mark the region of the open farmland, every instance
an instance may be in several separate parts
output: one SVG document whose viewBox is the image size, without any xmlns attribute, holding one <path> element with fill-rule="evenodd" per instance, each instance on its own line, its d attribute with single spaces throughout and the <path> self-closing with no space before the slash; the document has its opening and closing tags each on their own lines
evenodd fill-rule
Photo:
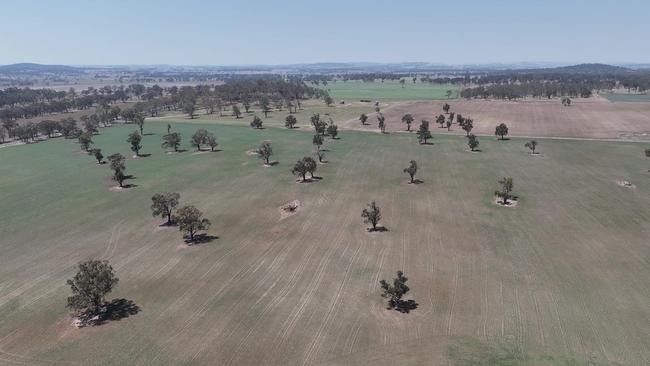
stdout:
<svg viewBox="0 0 650 366">
<path fill-rule="evenodd" d="M 416 145 L 414 136 L 343 131 L 340 140 L 326 142 L 328 164 L 320 165 L 316 174 L 324 179 L 310 184 L 296 184 L 289 171 L 295 160 L 312 152 L 311 134 L 305 128 L 290 130 L 270 128 L 258 131 L 239 126 L 168 121 L 146 124 L 143 152 L 152 156 L 126 160 L 127 173 L 135 175 L 134 188 L 112 193 L 109 168 L 95 164 L 72 140 L 55 139 L 36 144 L 0 149 L 2 202 L 0 236 L 0 365 L 85 365 L 89 364 L 186 365 L 359 365 L 429 364 L 476 365 L 478 359 L 504 365 L 646 365 L 650 360 L 650 266 L 650 173 L 639 143 L 539 139 L 539 156 L 527 155 L 521 138 L 503 142 L 481 138 L 480 153 L 468 153 L 462 137 L 436 135 L 431 146 Z M 91 257 L 110 260 L 121 280 L 109 298 L 125 298 L 140 308 L 137 314 L 96 327 L 74 328 L 64 302 L 70 291 L 64 281 L 73 275 L 77 262 Z M 176 228 L 159 227 L 161 221 L 150 216 L 151 195 L 161 191 L 180 191 L 182 204 L 195 204 L 214 223 L 209 233 L 219 237 L 208 243 L 187 247 Z M 168 122 L 183 135 L 185 149 L 192 132 L 201 126 L 216 134 L 222 152 L 165 154 L 159 144 Z M 405 270 L 417 308 L 408 315 L 386 310 L 378 285 L 380 279 L 390 279 L 398 269 Z M 136 126 L 117 125 L 94 137 L 97 148 L 130 156 L 126 137 Z M 517 208 L 503 208 L 491 203 L 498 178 L 512 175 L 519 200 Z M 361 209 L 372 199 L 380 206 L 388 232 L 368 234 L 360 218 Z M 245 152 L 270 139 L 279 165 L 267 168 Z M 409 185 L 402 170 L 412 158 L 418 161 L 423 184 Z M 281 220 L 278 207 L 297 198 L 303 206 L 295 215 Z M 482 124 L 480 115 L 468 109 L 478 103 L 453 101 L 452 108 Z M 558 113 L 588 113 L 589 107 L 578 103 L 567 109 L 557 105 Z M 518 110 L 498 109 L 508 124 Z M 617 180 L 631 181 L 636 188 L 620 187 Z"/>
<path fill-rule="evenodd" d="M 650 97 L 647 93 L 643 94 L 633 93 L 623 93 L 617 92 L 619 93 L 600 93 L 600 97 L 601 96 L 612 102 L 650 102 Z"/>
<path fill-rule="evenodd" d="M 410 79 L 408 79 L 403 87 L 398 81 L 384 81 L 383 83 L 379 81 L 370 82 L 356 81 L 343 81 L 331 82 L 324 86 L 320 86 L 321 89 L 327 90 L 336 103 L 342 100 L 353 102 L 362 99 L 366 99 L 374 101 L 426 100 L 448 99 L 446 93 L 448 89 L 452 91 L 451 99 L 458 97 L 458 87 L 454 85 L 447 85 L 424 83 L 420 81 L 414 84 Z"/>
<path fill-rule="evenodd" d="M 387 131 L 402 131 L 407 128 L 400 120 L 404 114 L 410 113 L 416 118 L 413 126 L 417 127 L 421 119 L 428 119 L 432 124 L 432 131 L 446 133 L 446 128 L 442 129 L 435 125 L 435 117 L 443 112 L 442 107 L 444 103 L 449 103 L 452 111 L 474 120 L 474 128 L 472 133 L 493 135 L 495 126 L 502 122 L 508 124 L 510 136 L 576 137 L 606 139 L 650 139 L 650 103 L 612 103 L 600 98 L 592 99 L 575 99 L 570 107 L 563 107 L 558 99 L 513 101 L 485 100 L 425 101 L 396 103 L 383 110 L 386 119 Z M 376 113 L 371 113 L 369 117 L 370 126 L 361 126 L 358 120 L 352 119 L 342 123 L 343 127 L 357 129 L 377 129 Z M 456 123 L 452 129 L 453 134 L 464 133 Z"/>
</svg>

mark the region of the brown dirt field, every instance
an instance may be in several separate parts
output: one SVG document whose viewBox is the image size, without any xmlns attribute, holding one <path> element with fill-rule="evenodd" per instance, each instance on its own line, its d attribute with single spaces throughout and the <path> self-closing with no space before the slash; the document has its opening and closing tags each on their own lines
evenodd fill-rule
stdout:
<svg viewBox="0 0 650 366">
<path fill-rule="evenodd" d="M 387 132 L 406 131 L 406 125 L 400 121 L 404 114 L 410 113 L 416 118 L 410 129 L 417 130 L 421 119 L 429 119 L 432 133 L 446 133 L 461 134 L 465 132 L 455 123 L 449 133 L 446 128 L 439 128 L 435 121 L 435 117 L 442 112 L 442 104 L 449 102 L 452 111 L 474 120 L 474 133 L 478 135 L 493 135 L 495 126 L 502 122 L 508 124 L 510 136 L 528 136 L 639 140 L 650 140 L 650 103 L 613 103 L 599 97 L 575 101 L 570 107 L 563 107 L 558 100 L 528 100 L 515 102 L 487 100 L 422 101 L 397 103 L 381 111 L 386 117 Z M 378 130 L 376 118 L 376 113 L 371 113 L 368 120 L 370 124 L 362 127 L 358 120 L 349 120 L 341 124 L 345 129 Z"/>
</svg>

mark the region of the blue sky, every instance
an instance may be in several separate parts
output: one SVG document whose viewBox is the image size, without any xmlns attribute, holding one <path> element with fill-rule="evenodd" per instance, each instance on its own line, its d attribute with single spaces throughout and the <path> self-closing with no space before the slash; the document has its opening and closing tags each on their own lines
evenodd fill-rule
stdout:
<svg viewBox="0 0 650 366">
<path fill-rule="evenodd" d="M 113 0 L 109 1 L 73 0 L 0 0 L 0 64 L 31 62 L 58 64 L 174 64 L 197 65 L 270 64 L 359 61 L 382 62 L 417 61 L 456 64 L 532 61 L 563 62 L 650 62 L 650 0 L 591 1 L 576 0 L 516 1 L 458 1 L 308 0 L 237 0 L 227 1 L 191 0 L 175 1 Z"/>
</svg>

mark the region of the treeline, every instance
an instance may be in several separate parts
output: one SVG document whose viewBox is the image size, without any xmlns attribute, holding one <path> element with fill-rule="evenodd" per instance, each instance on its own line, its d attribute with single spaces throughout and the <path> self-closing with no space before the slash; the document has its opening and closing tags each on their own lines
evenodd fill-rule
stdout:
<svg viewBox="0 0 650 366">
<path fill-rule="evenodd" d="M 72 89 L 67 92 L 59 92 L 48 89 L 28 89 L 10 88 L 2 91 L 2 105 L 6 107 L 0 110 L 0 142 L 4 141 L 5 137 L 21 139 L 26 142 L 37 139 L 38 135 L 76 137 L 82 132 L 76 120 L 70 117 L 57 120 L 44 120 L 38 123 L 31 122 L 21 125 L 16 121 L 21 118 L 44 116 L 49 113 L 59 113 L 77 109 L 95 108 L 94 112 L 80 117 L 86 130 L 109 125 L 118 119 L 125 123 L 136 122 L 145 115 L 156 116 L 162 111 L 182 111 L 193 118 L 198 109 L 204 109 L 207 114 L 220 113 L 230 106 L 233 114 L 238 117 L 241 113 L 239 105 L 248 112 L 253 105 L 258 105 L 266 115 L 272 108 L 281 109 L 285 107 L 290 110 L 300 108 L 302 99 L 317 98 L 324 98 L 326 102 L 332 103 L 327 92 L 307 86 L 304 82 L 295 80 L 267 79 L 233 81 L 218 85 L 205 85 L 162 88 L 157 85 L 146 87 L 141 84 L 133 84 L 127 87 L 117 87 L 89 88 L 79 93 Z M 118 101 L 125 102 L 131 98 L 138 100 L 125 109 L 113 104 Z"/>
<path fill-rule="evenodd" d="M 600 89 L 596 85 L 589 83 L 577 83 L 545 82 L 535 81 L 533 82 L 510 84 L 494 84 L 462 89 L 460 95 L 461 97 L 470 99 L 477 98 L 489 98 L 515 100 L 527 97 L 542 98 L 550 98 L 562 96 L 577 97 L 587 98 L 592 96 L 594 89 Z"/>
<path fill-rule="evenodd" d="M 620 71 L 604 72 L 571 72 L 563 70 L 551 71 L 520 71 L 496 74 L 490 74 L 472 77 L 470 81 L 476 86 L 461 90 L 461 97 L 468 98 L 490 98 L 514 100 L 527 97 L 550 98 L 563 96 L 588 98 L 592 96 L 594 91 L 601 90 L 611 90 L 617 88 L 624 88 L 630 91 L 642 93 L 650 89 L 650 72 L 621 69 Z"/>
</svg>

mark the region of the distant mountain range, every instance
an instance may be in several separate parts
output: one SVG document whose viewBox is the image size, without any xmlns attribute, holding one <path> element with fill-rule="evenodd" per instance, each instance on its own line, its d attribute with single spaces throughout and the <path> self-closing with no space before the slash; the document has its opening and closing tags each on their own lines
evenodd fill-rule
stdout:
<svg viewBox="0 0 650 366">
<path fill-rule="evenodd" d="M 15 63 L 17 64 L 5 65 L 0 66 L 0 73 L 9 74 L 45 74 L 49 73 L 56 74 L 80 74 L 84 72 L 83 69 L 71 66 L 61 65 L 48 65 L 32 63 Z"/>
<path fill-rule="evenodd" d="M 32 63 L 20 63 L 8 65 L 0 65 L 0 74 L 18 76 L 55 74 L 76 75 L 99 70 L 105 71 L 109 70 L 130 72 L 139 71 L 180 72 L 243 72 L 248 71 L 322 73 L 351 72 L 400 72 L 404 73 L 413 72 L 477 71 L 494 72 L 510 70 L 511 71 L 544 71 L 582 73 L 615 73 L 641 69 L 650 69 L 650 64 L 624 64 L 614 65 L 591 63 L 572 65 L 553 63 L 535 63 L 531 62 L 504 64 L 497 63 L 485 64 L 451 65 L 435 63 L 417 62 L 391 63 L 353 62 L 333 62 L 331 63 L 315 63 L 276 65 L 235 65 L 229 66 L 207 65 L 188 66 L 180 65 L 134 65 L 90 66 L 47 65 Z"/>
</svg>

